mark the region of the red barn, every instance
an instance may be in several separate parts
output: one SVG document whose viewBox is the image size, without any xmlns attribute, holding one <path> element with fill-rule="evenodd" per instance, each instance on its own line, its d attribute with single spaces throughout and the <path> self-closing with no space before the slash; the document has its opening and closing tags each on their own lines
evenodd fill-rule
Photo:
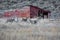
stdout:
<svg viewBox="0 0 60 40">
<path fill-rule="evenodd" d="M 51 12 L 47 10 L 45 10 L 35 6 L 29 5 L 27 7 L 27 5 L 22 8 L 23 9 L 13 11 L 7 12 L 4 13 L 5 16 L 8 17 L 14 16 L 22 18 L 32 18 L 43 17 L 44 19 L 44 14 L 48 19 L 48 14 Z"/>
</svg>

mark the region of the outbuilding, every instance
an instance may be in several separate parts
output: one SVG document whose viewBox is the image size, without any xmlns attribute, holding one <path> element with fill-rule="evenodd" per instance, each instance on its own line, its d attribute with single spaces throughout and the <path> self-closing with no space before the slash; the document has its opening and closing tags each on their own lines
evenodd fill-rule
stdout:
<svg viewBox="0 0 60 40">
<path fill-rule="evenodd" d="M 14 16 L 20 18 L 38 18 L 36 17 L 45 18 L 45 17 L 48 18 L 49 17 L 50 11 L 49 10 L 45 10 L 36 6 L 28 5 L 25 6 L 19 10 L 18 9 L 14 11 L 9 11 L 4 13 L 4 16 L 7 17 L 13 17 Z"/>
</svg>

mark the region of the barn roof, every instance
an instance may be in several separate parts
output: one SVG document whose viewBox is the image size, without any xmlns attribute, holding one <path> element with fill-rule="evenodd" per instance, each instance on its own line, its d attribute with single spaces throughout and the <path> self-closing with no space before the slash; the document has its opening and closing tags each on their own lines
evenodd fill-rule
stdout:
<svg viewBox="0 0 60 40">
<path fill-rule="evenodd" d="M 46 12 L 51 13 L 51 11 L 40 8 L 36 6 L 30 5 L 25 5 L 28 6 L 33 7 L 43 11 Z"/>
</svg>

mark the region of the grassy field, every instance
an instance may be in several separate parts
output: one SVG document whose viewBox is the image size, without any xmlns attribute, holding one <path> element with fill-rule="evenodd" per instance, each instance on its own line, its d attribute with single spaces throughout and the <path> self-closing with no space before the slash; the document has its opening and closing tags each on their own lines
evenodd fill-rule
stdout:
<svg viewBox="0 0 60 40">
<path fill-rule="evenodd" d="M 0 23 L 0 40 L 60 40 L 60 27 L 59 27 L 59 23 L 55 23 L 54 21 L 53 23 L 50 22 L 50 23 L 46 22 L 45 23 L 44 22 L 42 23 L 40 22 L 40 24 L 31 24 L 29 25 L 27 24 L 27 25 L 22 24 L 22 25 L 18 23 L 12 23 L 11 25 L 10 23 L 2 24 L 2 23 Z M 55 23 L 55 24 L 54 24 Z"/>
</svg>

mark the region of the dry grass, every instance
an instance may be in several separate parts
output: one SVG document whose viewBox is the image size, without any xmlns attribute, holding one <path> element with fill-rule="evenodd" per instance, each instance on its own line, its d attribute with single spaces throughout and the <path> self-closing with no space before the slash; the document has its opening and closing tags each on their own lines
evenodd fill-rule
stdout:
<svg viewBox="0 0 60 40">
<path fill-rule="evenodd" d="M 36 25 L 33 24 L 29 25 L 21 25 L 17 23 L 14 24 L 0 24 L 0 40 L 60 40 L 60 27 L 59 27 L 55 25 L 46 25 L 42 24 L 41 26 L 41 23 L 38 27 L 36 23 Z"/>
</svg>

